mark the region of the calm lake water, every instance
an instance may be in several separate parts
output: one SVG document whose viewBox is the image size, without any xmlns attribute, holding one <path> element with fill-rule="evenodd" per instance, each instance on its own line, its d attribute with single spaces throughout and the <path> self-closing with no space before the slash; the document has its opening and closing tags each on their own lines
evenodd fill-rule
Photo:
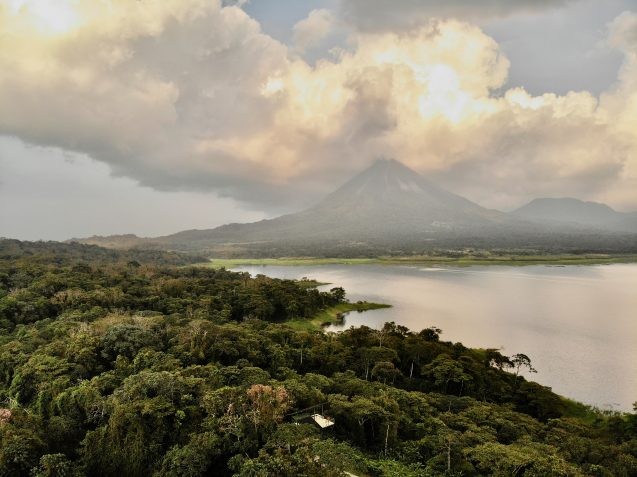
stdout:
<svg viewBox="0 0 637 477">
<path fill-rule="evenodd" d="M 532 379 L 551 387 L 558 393 L 605 409 L 630 410 L 637 399 L 637 263 L 593 266 L 475 266 L 463 268 L 428 268 L 420 266 L 342 265 L 310 266 L 244 266 L 236 270 L 282 278 L 311 278 L 345 288 L 351 301 L 366 300 L 392 304 L 393 308 L 348 314 L 342 326 L 329 328 L 335 330 L 361 325 L 380 328 L 384 322 L 391 321 L 418 330 L 434 325 L 443 330 L 442 340 L 461 342 L 470 347 L 502 347 L 504 353 L 510 355 L 520 352 L 527 354 L 538 372 Z"/>
</svg>

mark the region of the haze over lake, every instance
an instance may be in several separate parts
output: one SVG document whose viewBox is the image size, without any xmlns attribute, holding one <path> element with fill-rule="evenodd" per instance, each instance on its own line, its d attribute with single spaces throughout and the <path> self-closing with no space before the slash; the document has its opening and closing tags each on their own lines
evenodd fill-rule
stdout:
<svg viewBox="0 0 637 477">
<path fill-rule="evenodd" d="M 606 409 L 630 410 L 637 394 L 637 263 L 595 266 L 534 266 L 518 267 L 496 266 L 475 266 L 463 268 L 427 268 L 419 266 L 343 265 L 309 266 L 245 266 L 236 269 L 279 278 L 311 278 L 345 288 L 351 301 L 366 300 L 392 304 L 392 308 L 349 314 L 343 325 L 328 328 L 334 330 L 363 325 L 379 328 L 384 322 L 393 321 L 417 331 L 430 326 L 440 327 L 443 331 L 442 339 L 461 342 L 470 347 L 502 347 L 504 354 L 526 353 L 539 373 L 531 378 L 565 396 Z"/>
</svg>

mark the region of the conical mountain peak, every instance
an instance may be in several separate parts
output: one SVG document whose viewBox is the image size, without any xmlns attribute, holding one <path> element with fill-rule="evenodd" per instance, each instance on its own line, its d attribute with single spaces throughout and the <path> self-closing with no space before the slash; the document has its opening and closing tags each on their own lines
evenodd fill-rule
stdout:
<svg viewBox="0 0 637 477">
<path fill-rule="evenodd" d="M 421 177 L 418 173 L 401 162 L 391 158 L 382 158 L 376 160 L 372 165 L 360 173 L 358 175 L 363 175 L 367 173 L 372 174 L 388 174 L 411 175 Z"/>
<path fill-rule="evenodd" d="M 403 163 L 393 158 L 377 158 L 374 162 L 368 169 L 373 168 L 394 168 L 398 169 L 403 168 L 408 168 Z"/>
<path fill-rule="evenodd" d="M 415 193 L 423 192 L 423 187 L 427 189 L 428 185 L 422 176 L 413 170 L 401 163 L 393 159 L 380 159 L 375 161 L 372 165 L 355 176 L 325 199 L 328 200 L 335 197 L 342 201 L 343 197 L 354 194 L 360 201 L 365 195 L 370 198 L 384 195 L 391 190 Z"/>
<path fill-rule="evenodd" d="M 318 206 L 337 207 L 341 208 L 355 206 L 357 210 L 366 205 L 373 207 L 396 205 L 401 207 L 416 203 L 421 207 L 425 204 L 429 207 L 442 206 L 442 202 L 465 200 L 445 191 L 432 184 L 419 174 L 395 159 L 379 159 L 366 169 L 348 181 L 334 192 L 326 197 Z"/>
</svg>

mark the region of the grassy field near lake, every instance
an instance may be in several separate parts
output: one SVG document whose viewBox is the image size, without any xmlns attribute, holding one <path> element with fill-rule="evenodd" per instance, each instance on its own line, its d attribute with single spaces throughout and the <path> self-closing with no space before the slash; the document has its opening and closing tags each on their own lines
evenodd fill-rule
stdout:
<svg viewBox="0 0 637 477">
<path fill-rule="evenodd" d="M 571 254 L 549 255 L 492 255 L 435 256 L 423 255 L 399 257 L 386 256 L 373 258 L 328 258 L 306 257 L 256 258 L 213 258 L 208 262 L 199 265 L 217 268 L 225 267 L 229 269 L 241 266 L 252 265 L 266 266 L 268 265 L 279 266 L 340 265 L 363 265 L 367 264 L 384 265 L 441 265 L 460 266 L 483 265 L 505 265 L 518 266 L 543 264 L 544 265 L 587 265 L 637 262 L 637 254 Z"/>
</svg>

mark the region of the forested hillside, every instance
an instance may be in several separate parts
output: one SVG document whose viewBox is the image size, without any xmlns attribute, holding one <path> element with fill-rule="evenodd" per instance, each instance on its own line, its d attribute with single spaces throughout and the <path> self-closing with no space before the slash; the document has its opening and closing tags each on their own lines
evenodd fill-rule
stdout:
<svg viewBox="0 0 637 477">
<path fill-rule="evenodd" d="M 637 476 L 637 414 L 600 413 L 559 397 L 549 389 L 524 379 L 519 372 L 532 366 L 524 354 L 507 357 L 494 350 L 477 350 L 440 340 L 440 330 L 430 327 L 416 333 L 390 323 L 380 331 L 364 327 L 337 334 L 296 330 L 285 323 L 290 319 L 308 318 L 344 300 L 342 288 L 323 293 L 303 283 L 205 268 L 167 266 L 124 255 L 105 263 L 103 249 L 91 246 L 72 259 L 58 260 L 59 244 L 41 245 L 37 254 L 29 244 L 13 245 L 11 255 L 4 250 L 0 257 L 0 476 L 194 476 L 215 475 L 262 476 L 340 476 L 347 472 L 360 476 L 494 475 L 499 476 Z M 335 423 L 323 430 L 308 418 L 315 412 Z"/>
<path fill-rule="evenodd" d="M 146 264 L 161 265 L 184 265 L 207 261 L 207 257 L 201 255 L 177 253 L 170 251 L 137 249 L 123 250 L 110 249 L 90 244 L 83 244 L 75 242 L 65 243 L 50 241 L 31 242 L 0 238 L 0 261 L 14 261 L 20 263 L 39 263 L 53 265 L 69 265 L 77 263 L 91 263 L 95 266 L 104 264 L 125 263 L 136 265 Z"/>
</svg>

